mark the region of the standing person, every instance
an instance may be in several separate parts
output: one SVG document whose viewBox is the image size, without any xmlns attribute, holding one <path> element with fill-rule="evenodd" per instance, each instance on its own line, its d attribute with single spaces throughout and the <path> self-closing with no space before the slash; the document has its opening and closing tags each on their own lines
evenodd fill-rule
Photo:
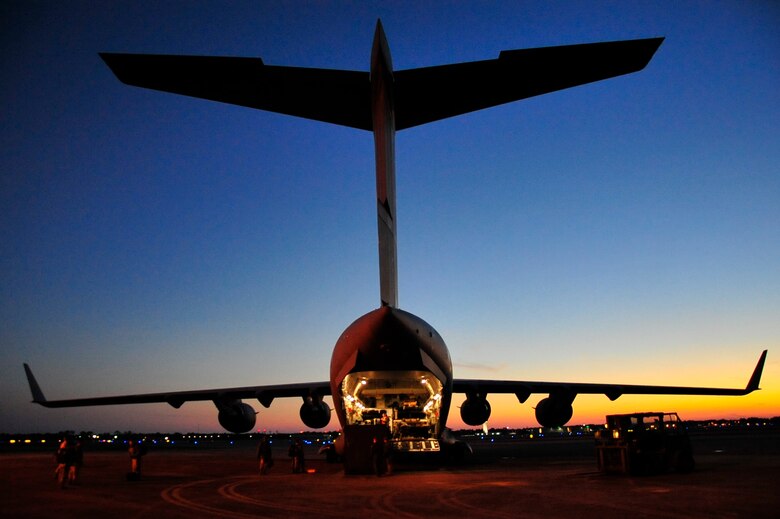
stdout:
<svg viewBox="0 0 780 519">
<path fill-rule="evenodd" d="M 145 453 L 145 449 L 138 440 L 128 440 L 128 452 L 131 462 L 131 469 L 127 479 L 136 480 L 140 479 L 141 471 L 141 465 L 142 457 Z"/>
<path fill-rule="evenodd" d="M 264 435 L 259 444 L 257 450 L 257 457 L 259 465 L 260 474 L 265 475 L 273 465 L 272 452 L 269 440 Z"/>
<path fill-rule="evenodd" d="M 296 439 L 290 446 L 288 451 L 288 455 L 292 458 L 292 473 L 301 473 L 305 471 L 304 465 L 305 465 L 304 459 L 304 455 L 303 444 L 301 439 Z"/>
<path fill-rule="evenodd" d="M 69 449 L 69 442 L 68 438 L 64 438 L 58 447 L 55 456 L 57 466 L 55 470 L 55 475 L 58 485 L 63 489 L 65 488 L 68 475 L 70 469 L 71 457 L 68 451 Z"/>
<path fill-rule="evenodd" d="M 78 483 L 79 476 L 81 467 L 83 463 L 83 453 L 81 441 L 77 439 L 72 441 L 68 447 L 68 453 L 71 462 L 68 473 L 68 484 L 74 485 Z"/>
<path fill-rule="evenodd" d="M 393 471 L 393 460 L 394 448 L 393 437 L 387 416 L 385 414 L 382 421 L 383 427 L 382 435 L 383 434 L 382 442 L 383 451 L 382 455 L 384 459 L 383 462 L 384 470 L 387 475 L 391 475 Z"/>
<path fill-rule="evenodd" d="M 386 472 L 385 444 L 384 437 L 380 435 L 381 436 L 374 436 L 372 440 L 371 449 L 371 457 L 372 463 L 376 476 L 380 476 Z"/>
<path fill-rule="evenodd" d="M 384 458 L 386 473 L 388 476 L 393 474 L 393 462 L 394 448 L 394 444 L 391 438 L 387 436 L 384 443 Z"/>
</svg>

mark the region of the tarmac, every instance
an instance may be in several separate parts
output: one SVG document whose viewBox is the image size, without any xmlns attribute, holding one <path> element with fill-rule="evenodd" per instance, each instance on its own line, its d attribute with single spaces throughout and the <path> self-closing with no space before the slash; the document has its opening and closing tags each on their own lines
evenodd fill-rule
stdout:
<svg viewBox="0 0 780 519">
<path fill-rule="evenodd" d="M 693 438 L 697 469 L 687 474 L 670 473 L 647 476 L 604 475 L 597 471 L 593 439 L 476 443 L 474 456 L 463 465 L 399 465 L 390 476 L 346 476 L 339 464 L 326 463 L 312 448 L 307 454 L 308 473 L 293 474 L 283 445 L 275 448 L 275 466 L 263 477 L 257 471 L 254 449 L 249 445 L 237 448 L 170 450 L 153 450 L 145 457 L 141 481 L 131 482 L 124 478 L 130 462 L 125 451 L 87 451 L 79 483 L 61 490 L 55 483 L 52 452 L 7 452 L 0 455 L 0 516 L 19 518 L 71 517 L 154 518 L 218 517 L 223 518 L 357 518 L 372 517 L 417 518 L 547 518 L 551 516 L 613 518 L 741 518 L 780 518 L 780 433 L 765 432 L 754 434 L 702 436 Z"/>
</svg>

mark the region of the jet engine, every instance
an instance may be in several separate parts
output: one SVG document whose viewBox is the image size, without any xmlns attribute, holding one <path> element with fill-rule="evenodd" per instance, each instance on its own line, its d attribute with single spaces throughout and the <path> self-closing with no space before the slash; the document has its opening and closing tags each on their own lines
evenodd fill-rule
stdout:
<svg viewBox="0 0 780 519">
<path fill-rule="evenodd" d="M 466 400 L 462 404 L 460 408 L 461 419 L 468 425 L 473 426 L 483 425 L 489 419 L 491 412 L 491 407 L 486 398 L 480 396 L 468 395 Z"/>
<path fill-rule="evenodd" d="M 331 414 L 331 410 L 327 404 L 320 398 L 306 397 L 301 407 L 299 414 L 302 421 L 307 427 L 315 429 L 326 427 L 330 420 Z"/>
<path fill-rule="evenodd" d="M 553 397 L 550 397 L 540 400 L 535 409 L 535 415 L 538 423 L 544 427 L 553 428 L 562 426 L 570 420 L 573 414 L 573 409 L 570 401 Z"/>
<path fill-rule="evenodd" d="M 216 404 L 219 410 L 218 415 L 218 420 L 221 426 L 228 431 L 234 433 L 241 433 L 249 431 L 255 426 L 256 420 L 256 413 L 250 405 L 238 401 L 225 404 Z"/>
</svg>

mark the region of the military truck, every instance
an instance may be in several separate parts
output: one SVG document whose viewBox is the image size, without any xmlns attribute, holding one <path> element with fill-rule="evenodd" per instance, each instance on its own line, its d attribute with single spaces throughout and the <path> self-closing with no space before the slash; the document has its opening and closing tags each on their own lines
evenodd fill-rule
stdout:
<svg viewBox="0 0 780 519">
<path fill-rule="evenodd" d="M 690 442 L 685 424 L 676 413 L 653 412 L 607 415 L 606 420 L 606 428 L 596 433 L 596 451 L 599 471 L 606 473 L 651 474 L 673 470 L 679 472 L 690 472 L 695 465 Z"/>
</svg>

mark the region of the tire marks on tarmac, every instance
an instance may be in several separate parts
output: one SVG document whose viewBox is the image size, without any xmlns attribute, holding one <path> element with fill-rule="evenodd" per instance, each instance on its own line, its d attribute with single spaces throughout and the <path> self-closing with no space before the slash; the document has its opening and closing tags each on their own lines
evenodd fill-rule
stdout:
<svg viewBox="0 0 780 519">
<path fill-rule="evenodd" d="M 480 492 L 480 487 L 493 487 L 497 486 L 504 487 L 509 491 L 514 487 L 521 486 L 516 482 L 499 482 L 485 482 L 481 483 L 455 486 L 437 494 L 436 499 L 442 509 L 450 510 L 456 514 L 460 514 L 466 517 L 489 517 L 499 519 L 515 519 L 519 516 L 516 511 L 512 512 L 504 512 L 496 508 L 500 503 L 494 502 L 492 507 L 488 508 L 482 503 L 478 505 L 472 503 L 467 497 L 470 492 Z"/>
<path fill-rule="evenodd" d="M 256 475 L 242 475 L 180 483 L 164 489 L 160 495 L 165 502 L 198 515 L 240 519 L 256 517 L 312 517 L 337 518 L 361 516 L 409 519 L 419 517 L 490 517 L 494 519 L 509 519 L 517 516 L 512 509 L 512 493 L 524 485 L 516 480 L 466 481 L 443 481 L 417 475 L 402 475 L 386 479 L 358 477 L 348 479 L 333 475 L 304 483 L 300 476 L 260 477 Z M 492 486 L 493 501 L 486 503 L 483 493 Z M 317 486 L 316 496 L 307 492 L 307 485 Z M 499 486 L 502 492 L 496 493 Z"/>
<path fill-rule="evenodd" d="M 222 485 L 216 490 L 219 495 L 235 503 L 239 503 L 253 507 L 265 509 L 266 513 L 275 512 L 286 517 L 302 515 L 311 516 L 314 511 L 318 517 L 344 517 L 344 511 L 340 509 L 329 510 L 320 506 L 313 507 L 311 503 L 303 504 L 300 498 L 294 503 L 291 498 L 281 499 L 275 495 L 270 498 L 263 498 L 240 492 L 238 488 L 253 485 L 259 487 L 264 482 L 255 477 L 248 477 Z M 259 489 L 250 489 L 255 494 L 259 493 Z"/>
<path fill-rule="evenodd" d="M 221 507 L 210 506 L 185 497 L 184 492 L 192 489 L 197 486 L 209 486 L 218 480 L 200 480 L 192 482 L 179 484 L 165 489 L 161 492 L 162 499 L 167 502 L 178 507 L 202 514 L 208 514 L 233 519 L 246 519 L 256 517 L 256 515 L 231 511 Z"/>
<path fill-rule="evenodd" d="M 322 507 L 322 503 L 304 503 L 300 498 L 296 499 L 273 492 L 264 492 L 270 497 L 259 497 L 264 494 L 262 486 L 267 481 L 255 475 L 201 480 L 171 486 L 161 492 L 161 498 L 168 503 L 193 512 L 231 519 L 244 519 L 262 517 L 311 517 L 314 511 L 318 517 L 345 517 L 343 508 L 329 510 Z"/>
<path fill-rule="evenodd" d="M 458 516 L 471 518 L 516 519 L 517 513 L 513 506 L 512 493 L 527 485 L 521 481 L 505 480 L 475 481 L 471 480 L 457 482 L 451 477 L 441 474 L 442 479 L 438 480 L 429 478 L 424 481 L 411 479 L 397 485 L 391 483 L 393 488 L 379 489 L 366 505 L 363 512 L 370 512 L 369 516 L 380 516 L 408 518 L 430 517 L 448 517 Z M 492 500 L 486 501 L 482 492 L 489 489 Z M 497 487 L 501 489 L 500 493 L 496 491 Z"/>
</svg>

